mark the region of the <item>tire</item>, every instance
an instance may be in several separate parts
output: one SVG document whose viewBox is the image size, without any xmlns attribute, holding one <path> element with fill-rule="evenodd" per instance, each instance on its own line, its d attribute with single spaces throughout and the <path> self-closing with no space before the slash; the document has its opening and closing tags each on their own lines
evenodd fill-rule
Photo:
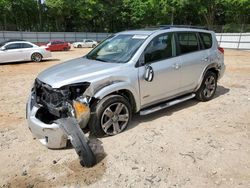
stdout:
<svg viewBox="0 0 250 188">
<path fill-rule="evenodd" d="M 120 133 L 126 129 L 130 122 L 132 114 L 131 106 L 127 99 L 120 95 L 109 95 L 104 98 L 96 104 L 94 104 L 91 108 L 93 113 L 91 115 L 90 120 L 88 125 L 90 130 L 90 133 L 95 136 L 100 137 L 104 136 L 105 135 L 112 136 Z"/>
<path fill-rule="evenodd" d="M 92 48 L 95 48 L 97 46 L 94 44 L 93 43 Z"/>
<path fill-rule="evenodd" d="M 37 53 L 33 53 L 31 56 L 31 60 L 35 62 L 41 62 L 42 60 L 42 55 L 41 54 L 36 52 Z"/>
<path fill-rule="evenodd" d="M 208 71 L 205 75 L 203 79 L 202 83 L 200 87 L 196 93 L 196 98 L 201 101 L 204 102 L 211 100 L 213 98 L 217 88 L 217 77 L 216 73 L 212 72 L 213 71 Z"/>
<path fill-rule="evenodd" d="M 77 48 L 81 48 L 83 47 L 79 44 L 78 46 L 77 44 Z"/>
<path fill-rule="evenodd" d="M 77 146 L 74 146 L 76 144 L 72 143 L 72 145 L 73 145 L 75 149 L 77 154 L 78 154 L 80 159 L 80 163 L 81 165 L 89 168 L 90 167 L 94 166 L 96 163 L 96 158 L 90 147 L 86 141 L 83 138 L 80 134 L 80 132 L 77 132 L 73 134 L 75 135 L 71 135 L 74 137 Z"/>
<path fill-rule="evenodd" d="M 96 163 L 96 158 L 90 147 L 88 143 L 88 141 L 80 127 L 76 119 L 71 117 L 67 117 L 69 118 L 61 118 L 55 121 L 56 122 L 57 122 L 60 127 L 65 134 L 66 135 L 70 138 L 71 143 L 80 159 L 80 164 L 83 166 L 87 167 L 91 167 L 95 165 Z"/>
</svg>

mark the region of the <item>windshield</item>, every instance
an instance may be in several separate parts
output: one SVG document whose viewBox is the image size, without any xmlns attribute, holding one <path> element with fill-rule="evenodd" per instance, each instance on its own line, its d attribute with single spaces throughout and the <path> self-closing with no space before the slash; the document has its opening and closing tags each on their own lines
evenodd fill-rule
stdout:
<svg viewBox="0 0 250 188">
<path fill-rule="evenodd" d="M 129 61 L 133 56 L 136 52 L 137 50 L 142 44 L 148 36 L 146 35 L 129 35 L 119 34 L 121 35 L 116 35 L 109 38 L 104 41 L 89 53 L 87 56 L 88 59 L 96 60 L 105 62 L 118 63 L 125 63 Z"/>
</svg>

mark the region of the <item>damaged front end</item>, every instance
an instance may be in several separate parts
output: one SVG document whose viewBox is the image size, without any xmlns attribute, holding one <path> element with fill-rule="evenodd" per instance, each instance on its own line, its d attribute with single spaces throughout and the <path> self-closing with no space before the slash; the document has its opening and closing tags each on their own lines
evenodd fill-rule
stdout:
<svg viewBox="0 0 250 188">
<path fill-rule="evenodd" d="M 90 85 L 88 82 L 75 84 L 64 86 L 58 89 L 55 89 L 48 85 L 36 79 L 33 90 L 33 94 L 34 98 L 36 104 L 41 107 L 45 110 L 47 110 L 47 112 L 43 114 L 39 114 L 40 116 L 40 120 L 46 119 L 47 122 L 53 121 L 56 119 L 68 117 L 75 117 L 77 120 L 81 128 L 85 128 L 87 124 L 90 115 L 90 111 L 89 106 L 90 98 L 83 95 L 85 91 Z M 44 115 L 48 115 L 48 117 L 43 117 Z"/>
<path fill-rule="evenodd" d="M 92 152 L 87 143 L 88 141 L 85 137 L 81 129 L 86 127 L 90 117 L 90 110 L 89 106 L 91 98 L 87 96 L 84 96 L 84 93 L 90 84 L 87 82 L 69 85 L 56 89 L 36 79 L 30 96 L 27 105 L 27 116 L 29 127 L 34 136 L 39 139 L 42 144 L 54 149 L 63 148 L 67 146 L 67 141 L 70 140 L 80 158 L 83 164 L 82 159 L 87 159 L 92 163 L 88 164 L 85 164 L 85 166 L 92 166 L 95 162 L 95 158 Z M 84 156 L 87 154 L 89 157 Z"/>
</svg>

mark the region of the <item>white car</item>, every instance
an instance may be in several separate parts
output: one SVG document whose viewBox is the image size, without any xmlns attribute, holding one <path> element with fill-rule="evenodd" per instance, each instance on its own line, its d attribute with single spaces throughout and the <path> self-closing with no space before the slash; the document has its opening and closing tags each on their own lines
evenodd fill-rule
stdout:
<svg viewBox="0 0 250 188">
<path fill-rule="evenodd" d="M 45 47 L 40 47 L 32 43 L 25 41 L 12 41 L 10 42 L 5 42 L 0 44 L 0 63 L 16 62 L 21 61 L 31 61 L 38 62 L 42 61 L 42 59 L 51 57 L 52 56 L 50 51 Z"/>
<path fill-rule="evenodd" d="M 81 42 L 77 42 L 73 43 L 73 47 L 75 48 L 79 48 L 86 47 L 93 48 L 97 46 L 98 42 L 90 39 L 83 39 L 83 41 Z"/>
</svg>

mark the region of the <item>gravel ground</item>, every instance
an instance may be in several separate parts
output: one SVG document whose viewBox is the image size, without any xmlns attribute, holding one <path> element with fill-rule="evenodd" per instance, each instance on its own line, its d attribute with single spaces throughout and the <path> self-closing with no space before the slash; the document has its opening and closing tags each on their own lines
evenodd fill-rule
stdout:
<svg viewBox="0 0 250 188">
<path fill-rule="evenodd" d="M 39 63 L 21 63 L 0 65 L 0 173 L 0 187 L 108 187 L 209 187 L 233 187 L 250 187 L 250 60 L 250 51 L 241 51 L 225 50 L 225 62 L 227 69 L 224 78 L 218 82 L 218 88 L 215 98 L 208 102 L 204 103 L 191 100 L 165 110 L 146 116 L 135 115 L 131 124 L 125 132 L 116 136 L 97 139 L 92 138 L 91 142 L 97 146 L 96 153 L 98 153 L 98 164 L 94 167 L 89 169 L 81 167 L 74 149 L 70 148 L 59 150 L 50 150 L 41 145 L 38 141 L 32 138 L 25 119 L 25 104 L 32 82 L 40 71 L 66 60 L 81 56 L 89 51 L 89 49 L 73 49 L 68 52 L 53 52 L 53 59 Z"/>
</svg>

